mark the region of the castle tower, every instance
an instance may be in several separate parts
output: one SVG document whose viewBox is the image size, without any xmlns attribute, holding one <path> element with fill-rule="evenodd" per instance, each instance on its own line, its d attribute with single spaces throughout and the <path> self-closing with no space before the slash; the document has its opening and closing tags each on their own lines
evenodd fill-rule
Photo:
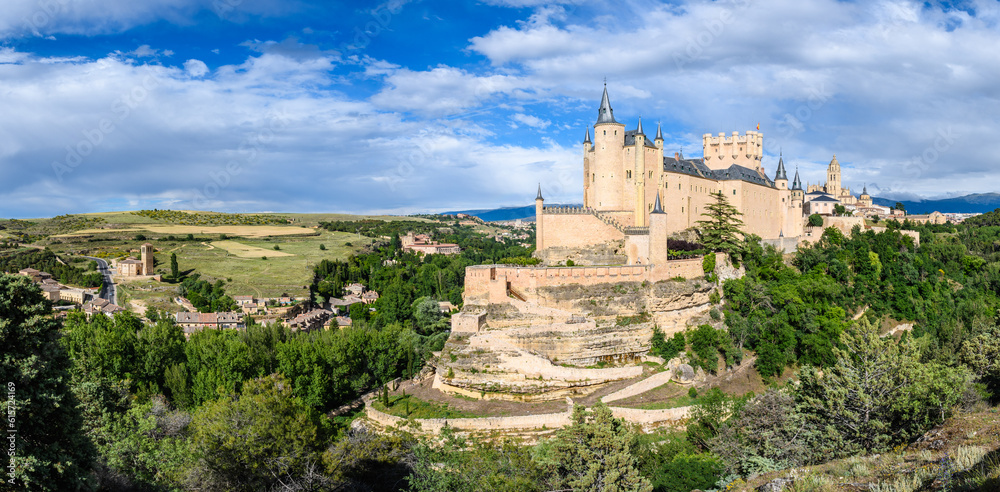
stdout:
<svg viewBox="0 0 1000 492">
<path fill-rule="evenodd" d="M 827 176 L 827 181 L 825 191 L 829 194 L 836 198 L 840 196 L 841 192 L 841 169 L 835 153 L 828 167 Z"/>
<path fill-rule="evenodd" d="M 598 112 L 598 118 L 594 126 L 595 130 L 594 138 L 593 157 L 590 168 L 591 176 L 591 187 L 594 191 L 588 206 L 601 211 L 624 210 L 632 209 L 631 204 L 623 203 L 625 178 L 622 174 L 626 171 L 623 159 L 623 153 L 625 137 L 625 125 L 617 122 L 614 118 L 608 95 L 606 84 Z"/>
<path fill-rule="evenodd" d="M 799 175 L 797 167 L 796 170 L 792 185 L 791 191 L 791 198 L 793 202 L 797 201 L 801 202 L 804 201 L 804 192 L 800 180 Z"/>
<path fill-rule="evenodd" d="M 635 226 L 640 227 L 647 225 L 647 210 L 645 204 L 645 137 L 640 116 L 634 139 L 634 163 L 631 170 L 632 182 L 634 187 L 633 220 Z"/>
<path fill-rule="evenodd" d="M 544 249 L 543 235 L 543 220 L 544 200 L 541 192 L 540 183 L 539 183 L 537 195 L 535 200 L 536 222 L 536 251 L 540 251 Z"/>
<path fill-rule="evenodd" d="M 783 190 L 788 189 L 788 184 L 787 175 L 783 163 L 783 157 L 779 152 L 779 161 L 778 166 L 774 180 L 775 185 L 778 189 Z"/>
<path fill-rule="evenodd" d="M 149 243 L 144 243 L 140 249 L 141 253 L 142 271 L 141 275 L 153 275 L 154 269 L 154 261 L 153 246 Z"/>
<path fill-rule="evenodd" d="M 591 185 L 593 183 L 591 165 L 593 144 L 592 144 L 588 128 L 585 135 L 585 140 L 583 141 L 584 157 L 584 173 L 583 177 L 584 187 L 584 207 L 586 208 L 590 207 L 592 190 Z"/>
<path fill-rule="evenodd" d="M 653 209 L 649 216 L 649 262 L 653 265 L 663 265 L 667 263 L 668 259 L 668 249 L 667 244 L 668 228 L 667 217 L 662 208 L 659 196 L 659 192 L 657 192 Z"/>
</svg>

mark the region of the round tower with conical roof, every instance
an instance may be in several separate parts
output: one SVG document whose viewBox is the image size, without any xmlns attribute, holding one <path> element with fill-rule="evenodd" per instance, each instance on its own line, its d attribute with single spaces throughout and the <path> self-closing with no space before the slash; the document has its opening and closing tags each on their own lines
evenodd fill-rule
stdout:
<svg viewBox="0 0 1000 492">
<path fill-rule="evenodd" d="M 590 170 L 591 175 L 590 184 L 593 191 L 589 206 L 601 211 L 629 209 L 622 203 L 624 180 L 623 152 L 625 137 L 625 125 L 620 123 L 615 120 L 610 102 L 606 84 L 598 112 L 598 117 L 594 127 L 593 157 L 591 161 Z"/>
</svg>

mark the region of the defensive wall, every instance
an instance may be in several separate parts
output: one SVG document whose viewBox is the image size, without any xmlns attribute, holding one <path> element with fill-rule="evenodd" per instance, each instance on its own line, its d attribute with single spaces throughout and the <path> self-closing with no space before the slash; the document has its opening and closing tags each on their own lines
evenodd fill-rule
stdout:
<svg viewBox="0 0 1000 492">
<path fill-rule="evenodd" d="M 385 427 L 404 427 L 411 422 L 417 425 L 414 430 L 423 434 L 438 435 L 445 426 L 464 432 L 517 431 L 527 431 L 562 428 L 571 424 L 572 405 L 564 412 L 534 415 L 493 417 L 461 418 L 408 419 L 388 414 L 374 408 L 368 399 L 365 408 L 366 417 Z M 687 417 L 691 407 L 683 407 L 660 410 L 647 410 L 619 407 L 610 407 L 614 417 L 633 423 L 651 427 L 661 425 L 674 425 L 682 423 Z"/>
<path fill-rule="evenodd" d="M 489 296 L 491 302 L 505 302 L 509 291 L 518 292 L 530 295 L 540 288 L 572 284 L 587 285 L 627 282 L 655 282 L 680 277 L 687 279 L 694 279 L 704 275 L 701 257 L 688 259 L 671 260 L 662 265 L 583 266 L 579 267 L 541 267 L 498 265 L 479 265 L 467 267 L 465 281 L 465 297 Z"/>
</svg>

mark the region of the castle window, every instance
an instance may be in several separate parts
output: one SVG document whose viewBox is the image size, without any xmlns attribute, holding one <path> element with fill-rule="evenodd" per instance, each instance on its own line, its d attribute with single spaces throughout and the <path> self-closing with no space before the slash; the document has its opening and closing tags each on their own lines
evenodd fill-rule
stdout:
<svg viewBox="0 0 1000 492">
<path fill-rule="evenodd" d="M 684 208 L 682 205 L 681 210 L 682 214 L 684 212 Z"/>
<path fill-rule="evenodd" d="M 604 130 L 603 133 L 606 137 L 606 130 Z"/>
<path fill-rule="evenodd" d="M 595 182 L 596 180 L 596 173 L 592 174 L 592 182 Z"/>
<path fill-rule="evenodd" d="M 733 189 L 733 195 L 736 195 L 736 191 L 737 190 Z"/>
</svg>

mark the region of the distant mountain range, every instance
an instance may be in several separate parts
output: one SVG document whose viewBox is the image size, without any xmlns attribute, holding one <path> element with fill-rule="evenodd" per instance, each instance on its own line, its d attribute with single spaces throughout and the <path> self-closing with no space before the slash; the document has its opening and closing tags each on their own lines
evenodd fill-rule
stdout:
<svg viewBox="0 0 1000 492">
<path fill-rule="evenodd" d="M 912 214 L 925 214 L 937 211 L 944 213 L 984 213 L 1000 208 L 1000 193 L 981 193 L 946 199 L 913 201 L 909 200 L 896 200 L 876 197 L 872 197 L 875 204 L 893 207 L 898 201 L 904 204 L 906 212 Z M 476 216 L 488 222 L 522 219 L 535 219 L 535 208 L 533 204 L 528 206 L 458 211 L 444 213 L 449 214 L 463 213 Z M 558 206 L 583 206 L 579 204 L 564 204 Z"/>
<path fill-rule="evenodd" d="M 535 204 L 521 207 L 509 207 L 494 209 L 489 209 L 469 210 L 443 213 L 442 215 L 452 215 L 460 213 L 476 216 L 487 222 L 515 220 L 520 219 L 529 219 L 533 221 L 535 218 Z M 582 207 L 582 204 L 552 204 L 551 206 L 569 206 Z"/>
<path fill-rule="evenodd" d="M 914 201 L 906 200 L 897 200 L 873 197 L 874 204 L 893 207 L 898 201 L 903 204 L 907 213 L 912 214 L 926 214 L 936 211 L 944 213 L 983 213 L 992 211 L 1000 207 L 1000 193 L 984 193 L 980 194 L 972 194 L 959 197 L 943 199 Z"/>
</svg>

